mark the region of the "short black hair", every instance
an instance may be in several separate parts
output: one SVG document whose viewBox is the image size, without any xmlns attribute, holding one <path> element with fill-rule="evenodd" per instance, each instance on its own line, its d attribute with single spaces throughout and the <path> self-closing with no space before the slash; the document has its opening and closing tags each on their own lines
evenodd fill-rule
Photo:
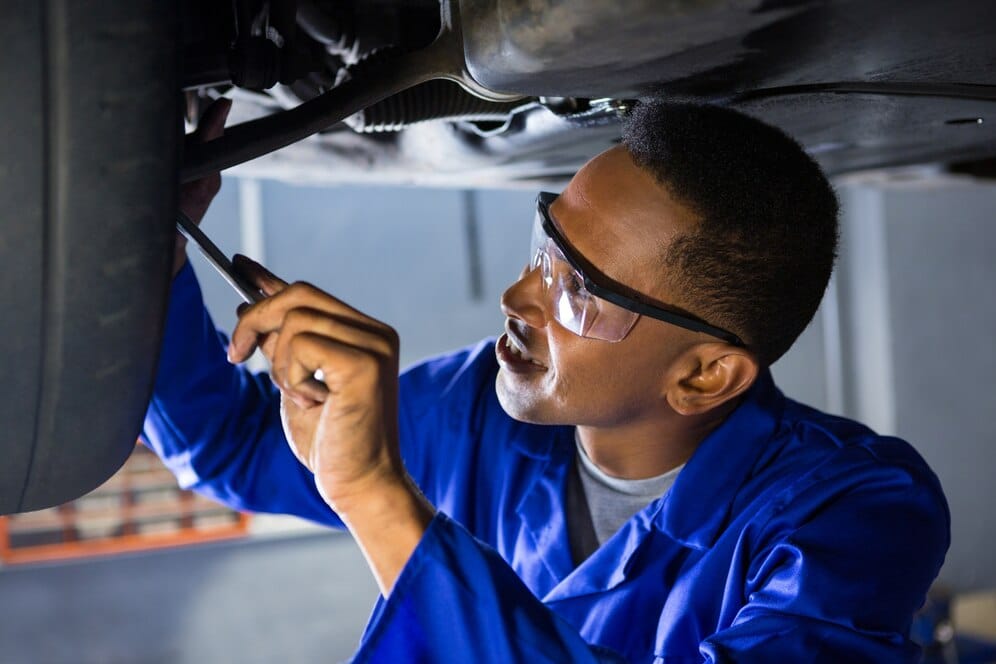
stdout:
<svg viewBox="0 0 996 664">
<path fill-rule="evenodd" d="M 687 301 L 682 303 L 706 321 L 729 330 L 741 337 L 764 364 L 771 364 L 788 350 L 814 316 L 829 280 L 836 256 L 838 237 L 838 201 L 829 180 L 798 143 L 779 130 L 729 108 L 651 100 L 636 104 L 625 119 L 623 142 L 636 163 L 701 218 L 695 230 L 676 238 L 666 247 L 663 258 L 667 283 Z"/>
</svg>

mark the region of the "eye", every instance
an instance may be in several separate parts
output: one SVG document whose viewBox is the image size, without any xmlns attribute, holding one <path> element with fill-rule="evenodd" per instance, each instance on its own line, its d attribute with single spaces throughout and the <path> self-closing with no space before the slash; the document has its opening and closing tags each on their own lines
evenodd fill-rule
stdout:
<svg viewBox="0 0 996 664">
<path fill-rule="evenodd" d="M 564 285 L 567 290 L 572 293 L 578 293 L 584 290 L 584 283 L 580 276 L 576 272 L 572 271 L 565 275 Z"/>
</svg>

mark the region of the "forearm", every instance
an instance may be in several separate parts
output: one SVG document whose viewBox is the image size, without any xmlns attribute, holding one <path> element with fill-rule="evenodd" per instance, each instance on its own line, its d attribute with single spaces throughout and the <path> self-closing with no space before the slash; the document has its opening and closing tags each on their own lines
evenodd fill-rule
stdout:
<svg viewBox="0 0 996 664">
<path fill-rule="evenodd" d="M 221 341 L 205 311 L 198 284 L 189 265 L 178 276 L 173 286 L 156 382 L 143 429 L 143 438 L 177 476 L 181 485 L 195 489 L 238 509 L 291 513 L 324 523 L 337 522 L 319 496 L 310 474 L 292 457 L 279 424 L 276 391 L 265 376 L 255 376 L 227 362 Z"/>
<path fill-rule="evenodd" d="M 376 491 L 369 494 L 358 494 L 347 500 L 338 501 L 336 505 L 340 516 L 360 547 L 384 597 L 389 595 L 404 567 L 417 547 L 436 511 L 407 476 L 386 483 Z"/>
<path fill-rule="evenodd" d="M 219 337 L 206 311 L 193 270 L 188 265 L 178 275 L 173 284 L 152 398 L 145 428 L 149 442 L 166 459 L 179 456 L 188 457 L 209 453 L 228 439 L 249 434 L 264 409 L 272 408 L 274 398 L 273 391 L 226 361 Z M 240 417 L 242 411 L 251 411 L 256 417 L 251 420 Z M 265 422 L 258 422 L 257 429 L 265 428 Z"/>
</svg>

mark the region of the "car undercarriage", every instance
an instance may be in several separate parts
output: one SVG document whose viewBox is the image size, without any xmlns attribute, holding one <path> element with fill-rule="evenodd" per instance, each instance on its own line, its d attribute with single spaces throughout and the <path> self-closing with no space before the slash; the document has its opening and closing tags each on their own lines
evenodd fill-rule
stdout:
<svg viewBox="0 0 996 664">
<path fill-rule="evenodd" d="M 619 140 L 621 118 L 635 100 L 651 96 L 734 107 L 778 126 L 797 138 L 830 174 L 932 163 L 973 171 L 996 152 L 996 130 L 991 119 L 996 93 L 991 74 L 996 40 L 996 8 L 986 2 L 745 2 L 630 0 L 465 0 L 372 2 L 240 1 L 228 16 L 225 3 L 188 3 L 184 24 L 203 27 L 184 44 L 184 82 L 192 118 L 207 99 L 226 93 L 237 101 L 232 115 L 241 123 L 211 146 L 188 145 L 182 170 L 185 180 L 296 144 L 242 168 L 256 174 L 319 181 L 369 181 L 531 187 L 566 178 L 589 156 Z"/>
</svg>

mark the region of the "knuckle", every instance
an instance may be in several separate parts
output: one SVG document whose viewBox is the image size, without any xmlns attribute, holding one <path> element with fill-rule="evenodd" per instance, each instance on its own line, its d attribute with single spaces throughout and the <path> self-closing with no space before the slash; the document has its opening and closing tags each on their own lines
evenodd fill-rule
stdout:
<svg viewBox="0 0 996 664">
<path fill-rule="evenodd" d="M 307 338 L 300 335 L 293 335 L 287 342 L 288 349 L 291 353 L 296 355 L 302 352 L 307 345 Z"/>
<path fill-rule="evenodd" d="M 385 356 L 390 356 L 398 352 L 400 345 L 400 336 L 394 328 L 384 325 L 377 335 L 377 341 L 375 345 L 376 352 Z"/>
<path fill-rule="evenodd" d="M 309 298 L 321 297 L 325 294 L 310 282 L 300 281 L 300 288 L 303 295 Z"/>
<path fill-rule="evenodd" d="M 308 293 L 308 284 L 300 281 L 295 281 L 288 286 L 286 291 L 290 297 L 300 298 L 306 296 Z"/>
<path fill-rule="evenodd" d="M 300 308 L 293 308 L 286 313 L 284 321 L 285 327 L 295 329 L 305 326 L 312 318 L 307 310 Z"/>
<path fill-rule="evenodd" d="M 393 349 L 393 347 L 390 341 L 381 337 L 377 337 L 373 344 L 372 351 L 379 355 L 390 355 Z"/>
<path fill-rule="evenodd" d="M 244 334 L 248 330 L 255 331 L 254 325 L 255 325 L 259 315 L 258 310 L 250 306 L 238 313 L 238 317 L 236 325 L 233 331 L 233 337 L 237 334 Z"/>
<path fill-rule="evenodd" d="M 313 355 L 316 351 L 320 353 L 320 348 L 316 342 L 308 335 L 292 335 L 287 342 L 287 353 L 297 362 L 303 364 L 302 357 L 307 356 Z"/>
</svg>

